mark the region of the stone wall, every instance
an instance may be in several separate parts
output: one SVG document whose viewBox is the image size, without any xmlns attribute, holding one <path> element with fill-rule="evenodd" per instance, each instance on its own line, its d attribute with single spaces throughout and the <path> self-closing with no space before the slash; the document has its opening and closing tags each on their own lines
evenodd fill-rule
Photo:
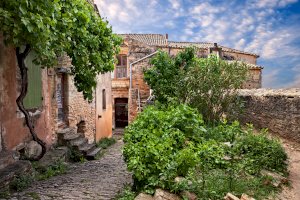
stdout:
<svg viewBox="0 0 300 200">
<path fill-rule="evenodd" d="M 76 126 L 79 122 L 84 121 L 86 126 L 85 132 L 85 136 L 89 141 L 90 143 L 94 141 L 95 135 L 95 125 L 96 107 L 94 99 L 90 104 L 86 99 L 85 101 L 82 92 L 78 92 L 76 86 L 75 88 L 73 77 L 69 75 L 68 80 L 69 85 L 68 90 L 68 112 L 68 123 L 70 127 L 75 127 L 76 129 Z"/>
<path fill-rule="evenodd" d="M 244 124 L 249 122 L 253 123 L 255 127 L 260 128 L 268 128 L 270 131 L 288 139 L 300 142 L 300 88 L 296 89 L 279 89 L 281 90 L 264 89 L 240 90 L 240 95 L 245 101 L 245 113 L 239 118 Z"/>
<path fill-rule="evenodd" d="M 72 128 L 77 128 L 77 124 L 82 121 L 84 121 L 86 126 L 85 133 L 85 137 L 90 141 L 88 142 L 93 142 L 95 138 L 95 131 L 96 127 L 95 124 L 96 108 L 95 101 L 89 102 L 84 99 L 82 92 L 78 92 L 74 84 L 74 79 L 68 71 L 72 66 L 70 57 L 65 56 L 59 57 L 59 63 L 57 67 L 63 69 L 65 78 L 64 87 L 65 88 L 64 93 L 64 111 L 66 116 L 65 123 Z M 57 122 L 58 122 L 57 115 L 57 106 L 56 102 L 57 102 L 56 96 L 54 90 L 53 96 L 55 97 L 52 102 L 53 106 L 53 113 L 54 113 L 53 117 L 56 122 L 56 130 L 59 128 Z M 56 70 L 55 80 L 56 78 L 55 85 L 57 84 L 58 75 Z"/>
</svg>

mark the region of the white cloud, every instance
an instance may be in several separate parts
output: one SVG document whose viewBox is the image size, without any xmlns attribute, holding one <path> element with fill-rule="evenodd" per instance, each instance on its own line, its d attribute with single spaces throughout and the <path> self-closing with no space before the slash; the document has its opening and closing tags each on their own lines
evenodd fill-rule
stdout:
<svg viewBox="0 0 300 200">
<path fill-rule="evenodd" d="M 263 80 L 262 84 L 264 88 L 272 88 L 276 87 L 277 82 L 278 82 L 277 78 L 280 74 L 280 70 L 275 68 L 275 69 L 272 70 L 267 73 L 263 73 Z"/>
<path fill-rule="evenodd" d="M 252 3 L 253 8 L 254 7 L 259 8 L 269 8 L 284 7 L 290 4 L 297 2 L 297 0 L 257 0 Z"/>
<path fill-rule="evenodd" d="M 278 10 L 291 5 L 298 0 L 259 0 L 237 1 L 219 1 L 215 2 L 211 0 L 196 1 L 192 0 L 170 0 L 166 1 L 162 0 L 95 0 L 102 16 L 107 18 L 112 26 L 114 31 L 118 33 L 164 33 L 169 32 L 169 36 L 170 40 L 185 41 L 212 42 L 216 42 L 222 45 L 239 49 L 258 54 L 262 57 L 257 61 L 270 61 L 287 58 L 296 57 L 299 61 L 300 53 L 300 45 L 293 42 L 300 40 L 300 27 L 298 22 L 300 17 L 293 19 L 295 21 L 289 21 L 283 18 Z M 280 75 L 280 70 L 270 71 L 264 70 L 263 78 L 266 85 L 270 86 L 274 85 Z M 284 67 L 284 62 L 274 68 Z M 295 79 L 293 83 L 298 84 L 298 79 Z M 300 72 L 293 72 L 300 74 Z"/>
</svg>

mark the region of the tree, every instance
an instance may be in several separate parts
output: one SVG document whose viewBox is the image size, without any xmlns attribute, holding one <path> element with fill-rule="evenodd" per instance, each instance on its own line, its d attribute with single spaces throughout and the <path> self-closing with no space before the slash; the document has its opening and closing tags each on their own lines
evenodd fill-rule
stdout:
<svg viewBox="0 0 300 200">
<path fill-rule="evenodd" d="M 156 99 L 162 103 L 176 103 L 174 104 L 186 103 L 200 112 L 206 122 L 215 122 L 220 120 L 224 114 L 231 116 L 238 112 L 241 106 L 239 99 L 237 97 L 237 89 L 240 88 L 246 79 L 247 75 L 247 67 L 245 63 L 237 62 L 230 62 L 222 60 L 212 54 L 207 58 L 197 58 L 195 53 L 196 49 L 194 48 L 187 48 L 174 57 L 170 57 L 166 52 L 160 51 L 150 62 L 154 66 L 145 72 L 145 80 L 153 90 Z"/>
<path fill-rule="evenodd" d="M 0 2 L 0 31 L 4 35 L 4 40 L 7 45 L 13 45 L 16 49 L 16 56 L 21 75 L 21 83 L 22 85 L 20 94 L 16 101 L 19 108 L 24 114 L 26 123 L 34 140 L 38 142 L 42 147 L 43 151 L 40 159 L 46 151 L 45 143 L 38 138 L 34 130 L 34 126 L 31 117 L 23 104 L 23 100 L 27 93 L 28 83 L 27 68 L 24 62 L 30 51 L 34 51 L 36 56 L 35 62 L 45 67 L 54 67 L 57 61 L 57 57 L 66 53 L 72 60 L 72 74 L 74 75 L 75 85 L 80 92 L 82 92 L 85 98 L 91 100 L 93 90 L 96 86 L 96 78 L 97 74 L 107 72 L 113 70 L 114 64 L 114 56 L 118 50 L 118 46 L 121 41 L 113 32 L 107 21 L 104 21 L 91 5 L 85 0 L 5 0 Z"/>
</svg>

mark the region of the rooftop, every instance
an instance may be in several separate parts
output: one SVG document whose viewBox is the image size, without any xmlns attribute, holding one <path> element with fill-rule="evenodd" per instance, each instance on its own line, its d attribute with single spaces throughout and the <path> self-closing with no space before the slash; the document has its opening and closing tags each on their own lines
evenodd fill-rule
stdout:
<svg viewBox="0 0 300 200">
<path fill-rule="evenodd" d="M 190 46 L 194 46 L 198 48 L 207 49 L 213 47 L 214 47 L 214 43 L 202 42 L 184 42 L 168 41 L 167 35 L 159 34 L 117 34 L 123 38 L 128 37 L 151 46 L 165 47 L 180 48 L 185 48 Z M 257 57 L 259 57 L 259 55 L 252 53 L 239 50 L 219 45 L 218 46 L 225 52 L 238 53 L 256 56 Z"/>
</svg>

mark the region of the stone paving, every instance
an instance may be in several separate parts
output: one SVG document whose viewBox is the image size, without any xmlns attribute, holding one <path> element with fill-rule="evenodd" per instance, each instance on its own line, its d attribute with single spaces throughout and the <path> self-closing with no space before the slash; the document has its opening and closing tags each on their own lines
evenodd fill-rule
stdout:
<svg viewBox="0 0 300 200">
<path fill-rule="evenodd" d="M 113 199 L 123 188 L 125 184 L 132 184 L 131 174 L 127 172 L 125 163 L 124 163 L 121 151 L 123 144 L 122 140 L 118 140 L 116 144 L 112 145 L 107 151 L 99 160 L 89 161 L 82 163 L 71 164 L 67 174 L 56 176 L 44 181 L 34 182 L 30 188 L 20 193 L 14 194 L 10 200 L 28 200 L 37 199 L 46 200 L 55 199 L 59 200 L 63 199 L 74 200 L 82 200 L 89 199 L 106 200 Z"/>
</svg>

